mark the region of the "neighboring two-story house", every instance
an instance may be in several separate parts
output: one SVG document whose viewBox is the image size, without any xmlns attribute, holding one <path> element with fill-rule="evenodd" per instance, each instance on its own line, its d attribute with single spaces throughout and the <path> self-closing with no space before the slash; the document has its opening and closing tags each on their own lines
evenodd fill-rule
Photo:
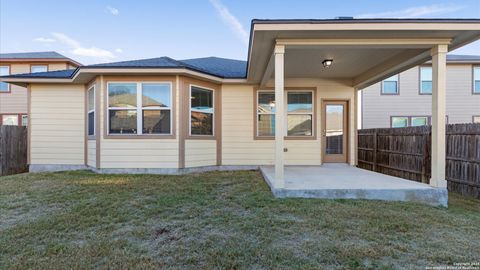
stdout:
<svg viewBox="0 0 480 270">
<path fill-rule="evenodd" d="M 361 121 L 360 128 L 378 128 L 395 127 L 418 126 L 430 124 L 432 107 L 432 71 L 431 64 L 427 62 L 423 65 L 417 66 L 364 89 L 361 92 Z M 480 56 L 460 55 L 448 55 L 447 59 L 446 96 L 446 105 L 447 123 L 451 124 L 460 123 L 480 123 Z"/>
<path fill-rule="evenodd" d="M 0 53 L 0 76 L 14 74 L 54 71 L 58 70 L 73 69 L 81 65 L 77 62 L 58 53 L 54 52 L 29 52 L 25 53 Z M 0 125 L 22 125 L 26 126 L 28 121 L 28 104 L 27 89 L 23 87 L 9 84 L 4 82 L 0 82 Z"/>
</svg>

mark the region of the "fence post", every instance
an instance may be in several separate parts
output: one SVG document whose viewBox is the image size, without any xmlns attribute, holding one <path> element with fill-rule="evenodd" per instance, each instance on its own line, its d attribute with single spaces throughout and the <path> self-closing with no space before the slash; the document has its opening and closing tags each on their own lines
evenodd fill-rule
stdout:
<svg viewBox="0 0 480 270">
<path fill-rule="evenodd" d="M 372 170 L 375 171 L 376 171 L 377 159 L 377 129 L 374 129 L 373 140 L 373 161 Z"/>
</svg>

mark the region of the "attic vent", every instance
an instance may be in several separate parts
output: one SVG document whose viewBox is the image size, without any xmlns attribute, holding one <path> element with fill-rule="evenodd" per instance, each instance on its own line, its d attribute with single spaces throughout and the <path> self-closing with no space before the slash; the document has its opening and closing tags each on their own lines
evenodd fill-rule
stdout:
<svg viewBox="0 0 480 270">
<path fill-rule="evenodd" d="M 339 16 L 334 18 L 337 20 L 353 20 L 354 18 L 355 17 L 347 16 Z"/>
</svg>

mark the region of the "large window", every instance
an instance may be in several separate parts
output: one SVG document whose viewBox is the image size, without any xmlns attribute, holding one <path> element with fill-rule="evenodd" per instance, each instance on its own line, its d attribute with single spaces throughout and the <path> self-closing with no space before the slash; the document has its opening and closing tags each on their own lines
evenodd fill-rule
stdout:
<svg viewBox="0 0 480 270">
<path fill-rule="evenodd" d="M 108 112 L 109 134 L 160 134 L 164 135 L 171 134 L 172 93 L 170 83 L 159 83 L 150 82 L 146 83 L 108 83 Z"/>
<path fill-rule="evenodd" d="M 88 90 L 87 95 L 88 95 L 87 100 L 88 112 L 87 110 L 88 126 L 88 135 L 91 136 L 95 135 L 95 89 L 96 88 L 92 87 Z"/>
<path fill-rule="evenodd" d="M 287 136 L 312 136 L 313 109 L 312 98 L 312 92 L 301 92 L 293 91 L 287 93 Z"/>
<path fill-rule="evenodd" d="M 390 94 L 394 95 L 399 93 L 399 78 L 398 74 L 386 79 L 382 82 L 382 94 Z"/>
<path fill-rule="evenodd" d="M 10 74 L 10 67 L 8 66 L 0 66 L 0 76 L 5 76 Z M 3 92 L 9 92 L 10 88 L 9 84 L 4 82 L 0 82 L 0 93 Z"/>
<path fill-rule="evenodd" d="M 43 72 L 47 72 L 48 70 L 48 66 L 46 65 L 32 65 L 31 68 L 31 73 Z"/>
<path fill-rule="evenodd" d="M 214 135 L 214 101 L 213 90 L 201 88 L 196 86 L 190 86 L 190 135 Z"/>
<path fill-rule="evenodd" d="M 432 92 L 432 67 L 420 67 L 420 94 L 431 94 Z"/>
<path fill-rule="evenodd" d="M 313 136 L 313 92 L 309 91 L 286 91 L 286 100 L 287 136 Z M 275 93 L 272 91 L 257 91 L 257 136 L 262 137 L 275 136 L 275 112 L 276 114 Z"/>
<path fill-rule="evenodd" d="M 474 72 L 473 77 L 474 75 L 473 86 L 473 93 L 478 94 L 480 94 L 480 66 L 476 66 L 475 68 L 474 66 Z"/>
</svg>

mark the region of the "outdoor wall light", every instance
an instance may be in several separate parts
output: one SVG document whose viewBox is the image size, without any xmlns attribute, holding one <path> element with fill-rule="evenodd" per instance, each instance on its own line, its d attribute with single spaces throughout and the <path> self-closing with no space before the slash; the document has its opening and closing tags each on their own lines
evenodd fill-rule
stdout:
<svg viewBox="0 0 480 270">
<path fill-rule="evenodd" d="M 331 66 L 333 62 L 333 59 L 325 59 L 322 63 L 325 68 L 327 68 Z"/>
</svg>

